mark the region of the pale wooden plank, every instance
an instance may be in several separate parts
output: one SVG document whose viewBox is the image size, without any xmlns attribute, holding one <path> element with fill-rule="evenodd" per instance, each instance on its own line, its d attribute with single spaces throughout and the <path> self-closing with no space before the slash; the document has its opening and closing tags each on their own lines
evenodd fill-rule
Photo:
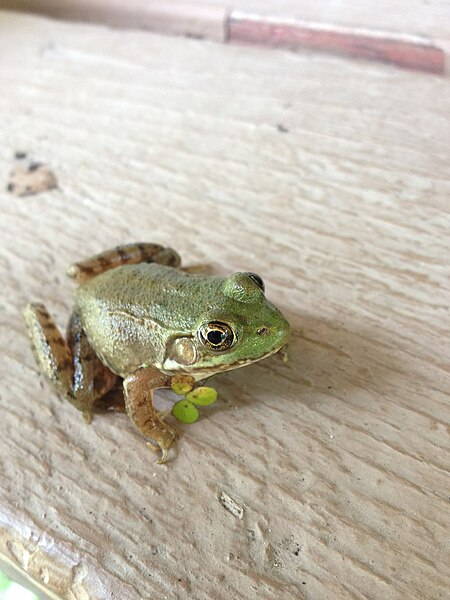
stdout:
<svg viewBox="0 0 450 600">
<path fill-rule="evenodd" d="M 37 2 L 33 0 L 3 0 L 1 8 L 40 14 L 64 20 L 70 20 L 103 24 L 114 27 L 145 30 L 172 35 L 181 35 L 198 38 L 204 38 L 220 42 L 225 41 L 227 34 L 227 22 L 229 9 L 225 4 L 209 3 L 194 3 L 183 0 L 171 0 L 162 2 L 157 0 L 48 0 Z"/>
<path fill-rule="evenodd" d="M 446 54 L 440 43 L 436 43 L 428 38 L 368 28 L 342 27 L 334 24 L 295 20 L 291 18 L 277 18 L 272 16 L 250 15 L 244 12 L 233 11 L 230 16 L 229 27 L 229 42 L 248 43 L 299 50 L 324 51 L 353 58 L 372 60 L 395 64 L 404 68 L 420 70 L 444 76 L 446 70 Z"/>
<path fill-rule="evenodd" d="M 3 0 L 2 8 L 42 13 L 66 19 L 100 22 L 116 25 L 146 28 L 152 30 L 205 36 L 222 41 L 224 34 L 222 22 L 225 16 L 225 6 L 230 11 L 242 12 L 248 15 L 272 17 L 276 20 L 286 18 L 345 27 L 411 34 L 450 41 L 450 6 L 447 0 L 435 0 L 428 2 L 421 0 L 347 0 L 343 3 L 332 0 L 322 0 L 318 2 L 306 0 L 235 0 L 228 2 L 221 0 L 203 0 L 197 1 L 177 0 L 42 0 L 38 3 L 33 0 Z"/>
<path fill-rule="evenodd" d="M 24 150 L 53 168 L 60 190 L 20 199 L 1 190 L 1 335 L 0 554 L 63 598 L 308 598 L 443 599 L 448 589 L 448 440 L 449 340 L 448 82 L 423 75 L 329 59 L 71 25 L 0 12 L 3 33 L 0 37 L 0 170 L 5 186 L 15 150 Z M 197 424 L 181 428 L 178 457 L 166 468 L 156 467 L 142 440 L 123 415 L 97 416 L 90 427 L 38 379 L 20 314 L 28 299 L 44 299 L 62 327 L 70 310 L 72 285 L 62 276 L 68 263 L 122 241 L 149 239 L 176 246 L 186 263 L 207 264 L 217 273 L 251 269 L 265 277 L 269 295 L 288 315 L 295 330 L 288 366 L 275 359 L 215 379 L 222 400 Z M 237 519 L 220 502 L 222 491 L 245 512 Z"/>
<path fill-rule="evenodd" d="M 448 58 L 450 46 L 450 4 L 435 4 L 431 6 L 418 2 L 407 2 L 407 7 L 403 0 L 379 4 L 371 2 L 348 3 L 322 2 L 274 2 L 256 3 L 252 0 L 238 0 L 230 6 L 216 0 L 202 2 L 191 2 L 184 0 L 90 0 L 49 0 L 37 3 L 33 0 L 4 0 L 2 7 L 50 16 L 65 20 L 98 23 L 116 27 L 149 30 L 155 32 L 220 41 L 257 44 L 300 50 L 317 50 L 354 58 L 376 60 L 405 68 L 443 75 L 448 72 Z"/>
<path fill-rule="evenodd" d="M 362 0 L 347 0 L 343 2 L 337 2 L 333 0 L 322 0 L 314 2 L 310 0 L 266 0 L 262 2 L 258 0 L 235 0 L 231 4 L 233 9 L 251 14 L 262 15 L 270 15 L 277 18 L 290 17 L 298 19 L 321 23 L 331 23 L 347 27 L 366 27 L 371 29 L 393 31 L 422 35 L 450 40 L 450 4 L 445 0 L 434 0 L 430 3 L 419 0 Z M 221 0 L 207 0 L 209 4 L 221 4 Z"/>
</svg>

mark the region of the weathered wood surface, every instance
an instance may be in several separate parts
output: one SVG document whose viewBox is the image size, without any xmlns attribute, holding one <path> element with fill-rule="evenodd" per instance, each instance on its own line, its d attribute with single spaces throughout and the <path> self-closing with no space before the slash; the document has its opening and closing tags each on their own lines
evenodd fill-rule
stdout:
<svg viewBox="0 0 450 600">
<path fill-rule="evenodd" d="M 132 0 L 52 0 L 3 0 L 2 4 L 4 8 L 49 14 L 66 19 L 70 18 L 85 20 L 105 20 L 113 25 L 134 26 L 175 33 L 170 23 L 186 20 L 185 26 L 200 35 L 211 37 L 211 28 L 214 33 L 214 39 L 219 40 L 223 38 L 223 32 L 213 24 L 225 18 L 224 9 L 256 15 L 278 18 L 293 18 L 303 21 L 332 24 L 345 27 L 365 28 L 420 35 L 446 40 L 450 44 L 450 7 L 447 0 L 435 0 L 431 2 L 420 0 L 349 0 L 342 2 L 331 0 L 323 0 L 316 2 L 308 0 L 229 0 Z M 191 22 L 185 18 L 191 14 Z M 139 15 L 141 22 L 133 17 Z"/>
<path fill-rule="evenodd" d="M 49 165 L 58 178 L 59 190 L 19 199 L 1 189 L 1 316 L 0 557 L 17 565 L 60 597 L 73 599 L 206 598 L 304 598 L 436 599 L 448 596 L 448 509 L 449 273 L 449 81 L 378 66 L 314 57 L 58 23 L 0 12 L 0 174 L 6 184 L 15 151 L 24 151 Z M 288 366 L 277 358 L 215 378 L 221 401 L 195 425 L 182 427 L 177 456 L 168 466 L 161 468 L 124 415 L 98 415 L 89 427 L 70 405 L 58 399 L 37 374 L 20 315 L 27 300 L 44 300 L 62 327 L 70 311 L 72 284 L 63 275 L 70 262 L 116 244 L 136 240 L 152 240 L 175 246 L 187 263 L 208 265 L 216 274 L 249 269 L 265 277 L 270 298 L 288 314 L 294 329 Z M 232 502 L 244 512 L 241 520 L 225 509 Z"/>
<path fill-rule="evenodd" d="M 2 8 L 41 14 L 62 19 L 95 23 L 122 28 L 132 28 L 232 43 L 266 45 L 300 51 L 310 50 L 321 51 L 354 58 L 376 60 L 406 68 L 442 75 L 449 73 L 450 39 L 450 3 L 435 3 L 431 5 L 419 1 L 401 0 L 382 2 L 337 3 L 332 0 L 313 2 L 309 0 L 279 2 L 272 0 L 262 3 L 258 0 L 238 0 L 228 5 L 221 0 L 209 0 L 198 2 L 183 0 L 46 0 L 38 3 L 34 0 L 3 0 Z"/>
<path fill-rule="evenodd" d="M 64 20 L 70 20 L 95 23 L 121 28 L 139 29 L 173 35 L 184 35 L 189 37 L 204 38 L 220 42 L 225 41 L 227 34 L 227 23 L 229 8 L 224 4 L 197 2 L 182 0 L 48 0 L 37 2 L 33 0 L 2 0 L 2 8 L 41 14 Z"/>
<path fill-rule="evenodd" d="M 374 2 L 370 0 L 347 0 L 343 2 L 337 2 L 333 0 L 323 0 L 316 2 L 309 0 L 248 0 L 235 0 L 229 4 L 236 10 L 261 15 L 271 15 L 277 17 L 294 17 L 301 20 L 324 23 L 332 23 L 346 27 L 363 27 L 414 34 L 419 34 L 439 38 L 450 39 L 450 10 L 449 3 L 445 0 L 426 2 L 418 0 L 378 0 Z M 221 0 L 207 0 L 209 4 L 222 4 Z"/>
</svg>

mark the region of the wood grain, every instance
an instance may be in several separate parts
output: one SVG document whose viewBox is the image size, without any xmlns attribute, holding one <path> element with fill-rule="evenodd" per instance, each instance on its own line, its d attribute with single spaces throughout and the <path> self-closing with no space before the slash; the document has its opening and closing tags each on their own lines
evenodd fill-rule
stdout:
<svg viewBox="0 0 450 600">
<path fill-rule="evenodd" d="M 254 48 L 242 48 L 50 21 L 0 12 L 0 167 L 1 311 L 0 557 L 20 567 L 53 594 L 67 599 L 214 598 L 425 600 L 445 599 L 449 588 L 448 566 L 449 273 L 449 84 L 446 80 L 384 67 Z M 268 296 L 287 314 L 295 330 L 287 366 L 278 357 L 215 379 L 220 399 L 197 424 L 182 427 L 177 458 L 161 468 L 124 415 L 98 415 L 89 427 L 69 404 L 59 400 L 37 374 L 21 315 L 27 300 L 44 301 L 62 328 L 70 312 L 73 284 L 63 276 L 67 265 L 116 244 L 145 239 L 176 247 L 186 264 L 206 265 L 214 272 L 255 271 L 265 278 Z M 59 189 L 20 199 L 4 191 L 15 152 L 23 150 L 55 171 Z"/>
<path fill-rule="evenodd" d="M 197 35 L 218 41 L 225 39 L 224 22 L 227 12 L 236 10 L 249 16 L 272 17 L 274 21 L 281 19 L 292 19 L 320 24 L 332 24 L 338 27 L 369 28 L 373 31 L 382 31 L 418 35 L 450 42 L 450 6 L 447 0 L 424 1 L 420 0 L 347 0 L 343 3 L 332 0 L 323 0 L 316 2 L 309 0 L 233 0 L 226 2 L 221 0 L 42 0 L 38 3 L 33 0 L 3 0 L 2 8 L 40 13 L 59 18 L 106 23 L 113 26 L 140 28 L 171 33 Z"/>
<path fill-rule="evenodd" d="M 422 36 L 414 36 L 369 28 L 342 27 L 334 24 L 295 20 L 291 18 L 279 18 L 269 16 L 251 15 L 241 12 L 234 11 L 230 14 L 229 27 L 229 42 L 250 43 L 299 50 L 309 49 L 329 52 L 347 57 L 379 61 L 394 64 L 406 68 L 444 75 L 446 71 L 446 53 L 440 44 Z"/>
<path fill-rule="evenodd" d="M 35 13 L 63 20 L 69 20 L 100 24 L 118 28 L 143 30 L 172 35 L 180 35 L 202 39 L 204 38 L 218 42 L 224 42 L 227 36 L 227 24 L 229 9 L 225 4 L 198 2 L 193 3 L 189 0 L 45 0 L 38 2 L 34 0 L 2 0 L 2 8 L 29 13 Z"/>
<path fill-rule="evenodd" d="M 278 18 L 292 18 L 319 23 L 331 23 L 345 27 L 366 27 L 376 30 L 382 30 L 429 36 L 435 38 L 443 38 L 450 42 L 450 6 L 446 0 L 423 1 L 419 0 L 379 0 L 375 2 L 368 0 L 347 0 L 343 2 L 337 2 L 333 0 L 323 0 L 316 2 L 309 0 L 247 0 L 235 0 L 229 3 L 232 9 L 255 15 L 268 15 Z M 211 5 L 221 5 L 223 0 L 205 0 Z"/>
</svg>

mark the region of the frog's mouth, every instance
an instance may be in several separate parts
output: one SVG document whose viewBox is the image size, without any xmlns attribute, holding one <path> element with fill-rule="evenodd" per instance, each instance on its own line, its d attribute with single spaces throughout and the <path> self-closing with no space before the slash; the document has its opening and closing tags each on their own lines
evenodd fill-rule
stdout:
<svg viewBox="0 0 450 600">
<path fill-rule="evenodd" d="M 281 345 L 281 346 L 262 354 L 259 356 L 245 359 L 241 359 L 231 363 L 213 366 L 214 367 L 199 367 L 197 368 L 194 366 L 190 368 L 182 367 L 176 370 L 177 373 L 189 374 L 197 381 L 205 379 L 219 373 L 243 367 L 260 361 L 278 352 L 285 344 Z M 170 376 L 173 372 L 162 371 Z"/>
</svg>

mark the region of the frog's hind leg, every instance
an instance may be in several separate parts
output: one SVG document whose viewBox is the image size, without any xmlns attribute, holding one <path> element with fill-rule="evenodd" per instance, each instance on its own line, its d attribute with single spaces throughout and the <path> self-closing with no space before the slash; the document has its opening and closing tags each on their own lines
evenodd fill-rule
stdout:
<svg viewBox="0 0 450 600">
<path fill-rule="evenodd" d="M 117 376 L 101 362 L 90 345 L 87 337 L 82 327 L 80 318 L 77 312 L 73 312 L 69 321 L 67 333 L 67 342 L 72 354 L 74 371 L 71 402 L 82 412 L 85 418 L 89 423 L 92 408 L 95 402 L 102 397 L 113 388 L 117 380 Z"/>
<path fill-rule="evenodd" d="M 68 268 L 67 275 L 80 283 L 88 280 L 105 271 L 127 264 L 136 264 L 144 262 L 150 263 L 153 262 L 173 267 L 179 267 L 181 263 L 180 257 L 173 249 L 150 243 L 135 243 L 118 246 L 103 252 L 83 261 L 75 263 Z"/>
<path fill-rule="evenodd" d="M 117 378 L 109 369 L 102 364 L 90 346 L 77 313 L 73 313 L 69 321 L 67 341 L 63 337 L 44 305 L 40 304 L 29 304 L 26 309 L 24 315 L 29 332 L 36 361 L 41 371 L 57 390 L 61 394 L 83 413 L 85 419 L 89 421 L 92 408 L 95 401 L 109 391 L 114 385 Z"/>
<path fill-rule="evenodd" d="M 29 304 L 24 312 L 24 316 L 31 340 L 33 353 L 40 370 L 53 385 L 59 393 L 65 395 L 71 391 L 73 382 L 73 359 L 69 348 L 57 327 L 43 304 Z"/>
</svg>

